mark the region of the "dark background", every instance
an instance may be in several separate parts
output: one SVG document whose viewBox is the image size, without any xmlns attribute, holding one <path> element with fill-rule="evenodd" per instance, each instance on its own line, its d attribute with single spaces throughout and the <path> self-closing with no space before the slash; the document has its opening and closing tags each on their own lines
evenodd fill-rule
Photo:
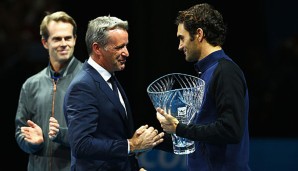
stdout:
<svg viewBox="0 0 298 171">
<path fill-rule="evenodd" d="M 2 0 L 0 4 L 0 37 L 1 61 L 0 68 L 2 76 L 1 86 L 2 98 L 2 148 L 5 153 L 3 162 L 11 163 L 10 158 L 17 163 L 9 164 L 10 170 L 25 170 L 27 162 L 27 156 L 17 145 L 14 138 L 14 119 L 17 107 L 19 92 L 24 80 L 39 71 L 48 64 L 48 56 L 40 41 L 39 30 L 39 25 L 44 15 L 44 11 L 51 11 L 64 10 L 76 20 L 78 27 L 78 37 L 74 55 L 82 61 L 88 59 L 84 38 L 88 21 L 102 15 L 116 16 L 129 22 L 129 44 L 128 49 L 130 53 L 125 70 L 117 73 L 117 77 L 125 89 L 133 110 L 136 127 L 146 123 L 159 128 L 155 115 L 155 111 L 146 91 L 147 86 L 153 81 L 159 77 L 172 72 L 179 72 L 194 75 L 193 63 L 187 63 L 184 58 L 184 54 L 178 51 L 178 40 L 176 36 L 176 27 L 174 21 L 178 11 L 204 1 L 187 0 L 152 0 L 148 1 L 132 0 L 127 2 L 123 1 L 84 1 L 62 0 Z M 296 110 L 298 93 L 296 88 L 297 80 L 298 41 L 297 2 L 288 0 L 260 0 L 225 2 L 227 1 L 206 1 L 213 5 L 221 12 L 228 27 L 227 41 L 223 47 L 225 51 L 243 70 L 246 76 L 249 89 L 250 97 L 249 129 L 251 138 L 268 138 L 293 139 L 297 138 Z"/>
</svg>

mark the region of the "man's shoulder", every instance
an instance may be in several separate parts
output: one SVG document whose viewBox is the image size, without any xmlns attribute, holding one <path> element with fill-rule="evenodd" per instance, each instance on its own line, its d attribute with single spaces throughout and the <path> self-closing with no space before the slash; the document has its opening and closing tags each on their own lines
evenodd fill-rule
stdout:
<svg viewBox="0 0 298 171">
<path fill-rule="evenodd" d="M 28 82 L 36 81 L 46 77 L 46 71 L 47 67 L 45 67 L 45 68 L 31 76 L 26 79 L 25 83 Z"/>
<path fill-rule="evenodd" d="M 237 63 L 230 59 L 224 58 L 220 59 L 218 62 L 218 67 L 219 65 L 222 70 L 230 71 L 232 72 L 236 70 L 242 72 L 242 70 Z"/>
</svg>

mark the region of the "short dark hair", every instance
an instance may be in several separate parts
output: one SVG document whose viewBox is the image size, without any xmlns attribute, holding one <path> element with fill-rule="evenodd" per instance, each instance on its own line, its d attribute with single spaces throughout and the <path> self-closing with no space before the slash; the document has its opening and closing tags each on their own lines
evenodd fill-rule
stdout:
<svg viewBox="0 0 298 171">
<path fill-rule="evenodd" d="M 183 11 L 179 11 L 176 19 L 175 24 L 179 25 L 180 24 L 184 24 L 184 27 L 190 34 L 191 39 L 193 39 L 197 29 L 200 28 L 204 31 L 204 37 L 208 43 L 209 43 L 214 46 L 218 46 L 216 45 L 222 46 L 224 43 L 226 35 L 227 29 L 227 27 L 224 22 L 223 19 L 222 15 L 212 6 L 211 5 L 206 3 L 201 3 L 203 4 L 198 4 L 193 6 L 188 9 Z"/>
</svg>

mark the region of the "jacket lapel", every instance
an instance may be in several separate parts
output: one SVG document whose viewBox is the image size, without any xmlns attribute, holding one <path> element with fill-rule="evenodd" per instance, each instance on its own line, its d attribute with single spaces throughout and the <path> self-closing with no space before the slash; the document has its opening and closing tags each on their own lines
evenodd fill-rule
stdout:
<svg viewBox="0 0 298 171">
<path fill-rule="evenodd" d="M 128 98 L 127 97 L 124 90 L 121 85 L 118 81 L 117 79 L 116 81 L 117 85 L 122 97 L 124 101 L 127 114 L 128 126 L 130 131 L 130 135 L 132 136 L 134 131 L 134 126 L 133 121 L 132 114 Z"/>
<path fill-rule="evenodd" d="M 120 113 L 124 120 L 125 119 L 127 121 L 125 109 L 124 108 L 120 101 L 120 100 L 117 96 L 109 86 L 107 83 L 97 71 L 90 65 L 86 62 L 85 63 L 83 69 L 85 69 L 92 77 L 97 83 L 98 81 L 98 86 L 106 95 L 112 103 L 116 106 Z M 128 123 L 126 122 L 125 122 L 126 124 Z"/>
</svg>

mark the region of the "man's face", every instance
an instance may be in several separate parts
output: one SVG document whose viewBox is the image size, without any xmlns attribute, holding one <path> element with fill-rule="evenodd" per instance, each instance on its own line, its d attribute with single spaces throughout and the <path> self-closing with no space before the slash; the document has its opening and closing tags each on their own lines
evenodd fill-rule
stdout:
<svg viewBox="0 0 298 171">
<path fill-rule="evenodd" d="M 189 62 L 193 62 L 198 60 L 199 55 L 198 54 L 198 41 L 197 43 L 196 39 L 192 40 L 191 39 L 189 32 L 184 28 L 184 24 L 179 24 L 177 30 L 177 36 L 179 40 L 179 45 L 178 50 L 183 51 L 185 55 L 185 60 Z"/>
<path fill-rule="evenodd" d="M 102 66 L 108 70 L 109 72 L 120 71 L 124 69 L 125 67 L 126 59 L 129 55 L 129 53 L 127 47 L 129 41 L 128 40 L 128 32 L 125 30 L 119 29 L 109 30 L 109 41 L 107 45 L 102 51 L 102 58 L 100 58 L 100 62 Z"/>
<path fill-rule="evenodd" d="M 62 63 L 68 60 L 73 54 L 76 41 L 76 37 L 74 37 L 73 32 L 73 27 L 70 23 L 66 23 L 61 21 L 57 22 L 55 21 L 51 21 L 48 25 L 49 36 L 47 40 L 42 39 L 42 42 L 45 48 L 48 49 L 49 54 L 51 62 L 57 62 Z"/>
</svg>

